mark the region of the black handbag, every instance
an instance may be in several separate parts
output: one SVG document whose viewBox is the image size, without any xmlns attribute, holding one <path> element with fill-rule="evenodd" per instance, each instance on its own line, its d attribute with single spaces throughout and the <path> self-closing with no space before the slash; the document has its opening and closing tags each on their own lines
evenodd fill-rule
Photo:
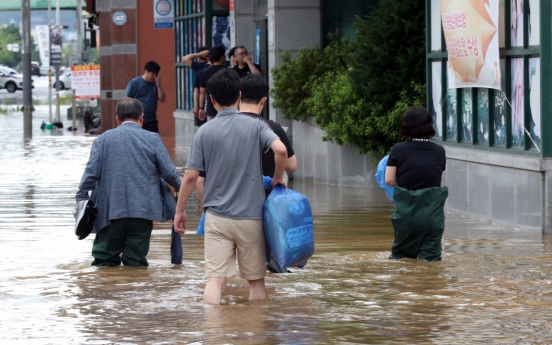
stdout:
<svg viewBox="0 0 552 345">
<path fill-rule="evenodd" d="M 75 229 L 75 233 L 80 241 L 84 239 L 92 232 L 94 226 L 94 222 L 96 218 L 97 213 L 97 209 L 92 201 L 88 200 L 82 200 L 77 202 L 77 206 L 73 212 L 76 222 Z"/>
</svg>

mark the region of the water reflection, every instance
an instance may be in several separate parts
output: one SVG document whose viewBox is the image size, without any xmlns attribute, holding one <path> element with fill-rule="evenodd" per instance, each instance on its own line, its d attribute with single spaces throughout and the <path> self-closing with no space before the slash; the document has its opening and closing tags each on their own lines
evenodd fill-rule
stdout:
<svg viewBox="0 0 552 345">
<path fill-rule="evenodd" d="M 360 343 L 454 344 L 490 342 L 497 343 L 550 343 L 552 339 L 552 278 L 552 236 L 544 236 L 539 232 L 483 222 L 453 213 L 447 213 L 442 262 L 426 263 L 407 259 L 396 261 L 387 259 L 393 238 L 389 217 L 393 207 L 381 190 L 319 185 L 295 181 L 292 186 L 310 198 L 314 214 L 316 252 L 304 270 L 292 269 L 293 274 L 269 275 L 266 279 L 270 300 L 249 302 L 246 281 L 233 277 L 223 292 L 223 306 L 206 306 L 201 302 L 204 283 L 203 238 L 190 232 L 184 236 L 184 265 L 170 265 L 170 224 L 156 224 L 148 257 L 150 268 L 90 268 L 92 237 L 78 242 L 73 233 L 73 198 L 94 138 L 62 131 L 52 135 L 40 131 L 41 116 L 47 117 L 47 110 L 35 116 L 33 141 L 24 142 L 20 114 L 0 115 L 0 128 L 14 128 L 0 133 L 0 242 L 0 335 L 4 343 L 39 344 L 89 343 L 96 344 L 128 343 L 265 344 Z M 189 206 L 190 229 L 197 223 L 201 212 L 195 199 Z M 176 151 L 175 162 L 184 160 Z"/>
</svg>

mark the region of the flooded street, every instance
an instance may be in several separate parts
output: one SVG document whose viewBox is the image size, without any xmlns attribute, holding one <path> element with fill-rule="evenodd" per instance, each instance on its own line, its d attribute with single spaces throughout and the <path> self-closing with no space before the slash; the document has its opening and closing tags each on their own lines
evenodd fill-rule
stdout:
<svg viewBox="0 0 552 345">
<path fill-rule="evenodd" d="M 148 256 L 149 268 L 95 268 L 90 266 L 93 235 L 79 242 L 74 234 L 74 197 L 94 138 L 65 131 L 42 132 L 39 127 L 48 117 L 48 106 L 38 106 L 34 116 L 32 141 L 24 142 L 22 113 L 0 114 L 0 338 L 3 344 L 374 344 L 552 344 L 552 238 L 542 235 L 539 229 L 520 229 L 476 220 L 454 213 L 447 213 L 442 262 L 428 263 L 408 259 L 397 261 L 387 260 L 394 234 L 389 219 L 393 207 L 382 190 L 318 185 L 295 181 L 289 186 L 309 196 L 314 214 L 316 252 L 303 271 L 292 267 L 293 274 L 269 275 L 267 281 L 269 301 L 249 303 L 247 283 L 237 278 L 229 279 L 229 285 L 223 292 L 223 306 L 206 306 L 201 302 L 204 283 L 203 238 L 192 231 L 183 236 L 184 265 L 170 264 L 170 224 L 156 224 Z M 187 210 L 190 231 L 197 224 L 200 212 L 196 201 Z M 72 124 L 62 116 L 66 128 Z M 175 163 L 186 159 L 176 155 Z"/>
</svg>

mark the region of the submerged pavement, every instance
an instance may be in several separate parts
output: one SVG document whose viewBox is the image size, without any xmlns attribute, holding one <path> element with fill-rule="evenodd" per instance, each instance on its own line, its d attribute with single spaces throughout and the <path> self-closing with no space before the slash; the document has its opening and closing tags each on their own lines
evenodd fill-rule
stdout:
<svg viewBox="0 0 552 345">
<path fill-rule="evenodd" d="M 47 106 L 38 106 L 34 117 L 32 141 L 23 140 L 22 113 L 0 114 L 0 337 L 5 344 L 169 344 L 182 343 L 205 344 L 313 344 L 342 343 L 473 344 L 477 343 L 524 344 L 547 344 L 552 342 L 552 238 L 534 230 L 495 224 L 448 212 L 443 245 L 443 262 L 428 263 L 411 260 L 387 260 L 394 234 L 389 219 L 393 206 L 381 189 L 328 186 L 296 181 L 289 186 L 309 196 L 314 214 L 316 252 L 303 270 L 291 269 L 293 273 L 267 276 L 269 301 L 249 303 L 247 284 L 238 278 L 232 278 L 223 293 L 223 306 L 206 306 L 201 302 L 204 283 L 203 238 L 192 233 L 200 215 L 199 204 L 192 202 L 187 209 L 190 231 L 183 236 L 184 265 L 170 265 L 170 224 L 156 224 L 148 259 L 151 266 L 147 268 L 90 268 L 93 235 L 82 241 L 75 239 L 73 215 L 74 197 L 94 138 L 66 131 L 41 132 L 39 126 L 48 116 Z M 185 159 L 172 151 L 176 163 Z"/>
</svg>

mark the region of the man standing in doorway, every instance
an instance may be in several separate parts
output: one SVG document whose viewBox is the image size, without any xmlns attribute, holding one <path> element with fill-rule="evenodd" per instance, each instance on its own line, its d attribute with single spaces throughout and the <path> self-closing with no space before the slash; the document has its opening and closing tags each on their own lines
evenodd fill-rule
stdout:
<svg viewBox="0 0 552 345">
<path fill-rule="evenodd" d="M 238 260 L 240 277 L 247 280 L 250 290 L 250 299 L 267 299 L 267 294 L 264 279 L 266 275 L 266 258 L 263 222 L 264 187 L 262 178 L 261 155 L 270 149 L 274 152 L 275 170 L 272 185 L 280 184 L 287 187 L 284 177 L 284 170 L 287 159 L 287 152 L 284 145 L 266 123 L 259 118 L 241 114 L 237 108 L 240 96 L 240 79 L 236 72 L 226 68 L 211 77 L 207 85 L 213 104 L 219 111 L 217 117 L 200 127 L 194 136 L 187 162 L 185 174 L 181 188 L 174 221 L 176 232 L 185 233 L 187 216 L 184 211 L 193 191 L 200 171 L 205 171 L 208 177 L 205 187 L 202 206 L 206 209 L 205 228 L 205 261 L 207 281 L 204 294 L 204 302 L 210 304 L 221 304 L 221 292 L 226 283 L 226 278 L 236 274 L 236 255 Z"/>
<path fill-rule="evenodd" d="M 235 50 L 234 54 L 237 64 L 233 69 L 237 72 L 241 79 L 242 78 L 249 74 L 253 74 L 261 76 L 262 72 L 260 66 L 256 64 L 252 63 L 250 56 L 249 56 L 246 48 L 242 46 L 238 46 Z"/>
<path fill-rule="evenodd" d="M 152 132 L 159 133 L 158 124 L 156 113 L 158 101 L 164 104 L 166 97 L 165 93 L 161 86 L 161 77 L 158 77 L 160 69 L 159 64 L 154 61 L 148 61 L 145 65 L 144 75 L 133 79 L 128 83 L 125 94 L 127 98 L 133 98 L 138 100 L 142 103 L 144 111 L 144 122 L 142 128 Z"/>
</svg>

